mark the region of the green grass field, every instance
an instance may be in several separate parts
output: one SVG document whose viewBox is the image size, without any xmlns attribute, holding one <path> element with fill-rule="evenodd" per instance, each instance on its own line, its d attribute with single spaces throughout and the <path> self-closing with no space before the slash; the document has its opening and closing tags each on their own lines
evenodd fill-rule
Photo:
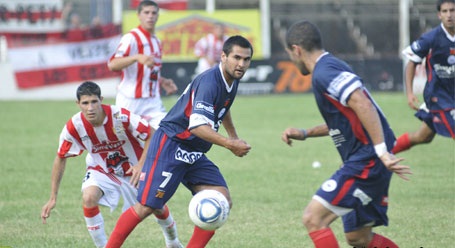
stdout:
<svg viewBox="0 0 455 248">
<path fill-rule="evenodd" d="M 329 137 L 297 142 L 290 148 L 280 140 L 281 132 L 288 126 L 308 127 L 322 122 L 311 94 L 295 95 L 239 96 L 233 106 L 232 113 L 239 136 L 251 144 L 252 150 L 246 157 L 238 158 L 225 149 L 216 146 L 206 155 L 219 165 L 230 187 L 234 205 L 228 222 L 215 235 L 208 247 L 217 248 L 244 248 L 314 247 L 301 222 L 303 209 L 322 182 L 340 166 L 340 159 Z M 50 174 L 58 143 L 58 136 L 64 124 L 78 109 L 73 101 L 0 101 L 3 119 L 0 128 L 0 150 L 2 179 L 0 183 L 0 247 L 94 247 L 87 232 L 82 214 L 80 186 L 85 169 L 84 156 L 69 159 L 61 186 L 57 205 L 46 225 L 42 224 L 40 218 L 41 207 L 48 201 L 50 186 Z M 389 214 L 390 226 L 377 228 L 376 231 L 389 237 L 402 247 L 452 247 L 455 241 L 455 144 L 453 140 L 437 136 L 431 144 L 416 147 L 398 155 L 406 159 L 404 164 L 411 165 L 414 174 L 408 182 L 393 176 L 390 192 Z M 420 124 L 406 104 L 405 97 L 402 93 L 377 93 L 373 96 L 381 106 L 397 136 L 406 131 L 416 130 Z M 181 241 L 186 244 L 191 236 L 193 227 L 187 215 L 187 207 L 191 194 L 182 186 L 168 204 L 177 222 Z M 124 247 L 164 247 L 163 237 L 157 224 L 150 218 L 139 225 L 125 243 Z M 102 208 L 107 232 L 111 232 L 120 213 L 120 208 L 111 213 L 107 208 Z M 344 239 L 341 221 L 337 220 L 332 227 L 338 238 L 341 247 L 347 247 Z M 323 163 L 320 169 L 311 168 L 311 164 L 315 159 Z M 165 104 L 168 108 L 175 102 L 176 98 L 165 98 Z M 113 99 L 106 99 L 104 103 L 113 103 Z"/>
</svg>

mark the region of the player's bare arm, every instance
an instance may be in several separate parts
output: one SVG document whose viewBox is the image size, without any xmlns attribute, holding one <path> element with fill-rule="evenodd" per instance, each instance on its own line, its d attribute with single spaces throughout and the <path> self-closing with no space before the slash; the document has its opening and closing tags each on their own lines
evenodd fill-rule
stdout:
<svg viewBox="0 0 455 248">
<path fill-rule="evenodd" d="M 57 199 L 60 183 L 64 173 L 66 165 L 66 158 L 61 158 L 58 156 L 56 156 L 53 163 L 53 167 L 51 175 L 51 190 L 50 197 L 48 201 L 42 208 L 41 217 L 43 224 L 46 224 L 46 220 L 50 215 L 51 210 L 56 206 Z"/>
<path fill-rule="evenodd" d="M 371 101 L 367 98 L 362 89 L 359 88 L 350 95 L 350 97 L 348 101 L 348 105 L 356 114 L 365 129 L 368 133 L 375 147 L 384 144 L 384 139 L 382 130 L 382 126 L 376 109 Z M 403 158 L 397 158 L 392 154 L 388 152 L 385 146 L 384 149 L 378 156 L 386 167 L 391 171 L 397 174 L 401 178 L 405 180 L 410 180 L 406 175 L 412 173 L 409 166 L 401 165 L 400 166 L 400 162 L 404 160 Z"/>
<path fill-rule="evenodd" d="M 159 80 L 160 85 L 164 90 L 166 94 L 166 95 L 170 95 L 176 93 L 178 89 L 177 85 L 176 85 L 172 79 L 163 77 L 161 76 Z"/>
<path fill-rule="evenodd" d="M 154 130 L 151 126 L 151 132 L 150 134 L 145 141 L 144 146 L 144 148 L 140 158 L 137 164 L 133 166 L 130 167 L 126 173 L 132 173 L 130 180 L 130 184 L 134 186 L 134 187 L 138 187 L 140 175 L 142 171 L 142 168 L 145 162 L 147 154 L 148 149 L 150 144 L 151 138 L 154 132 Z"/>
<path fill-rule="evenodd" d="M 383 163 L 388 169 L 396 174 L 401 178 L 405 180 L 409 180 L 409 177 L 406 175 L 411 175 L 412 173 L 410 167 L 405 165 L 401 165 L 400 162 L 404 160 L 403 158 L 399 158 L 395 157 L 396 156 L 392 154 L 387 152 L 382 156 L 380 158 Z"/>
<path fill-rule="evenodd" d="M 223 136 L 217 132 L 212 129 L 209 125 L 202 125 L 197 127 L 190 130 L 192 134 L 197 136 L 202 139 L 230 150 L 234 154 L 239 157 L 242 157 L 248 153 L 251 148 L 251 146 L 244 141 L 238 138 L 234 139 L 228 138 Z"/>
<path fill-rule="evenodd" d="M 418 110 L 418 105 L 419 101 L 417 97 L 415 95 L 413 91 L 413 82 L 416 69 L 417 65 L 414 61 L 409 61 L 406 66 L 405 71 L 405 81 L 406 93 L 409 107 L 415 110 Z"/>
<path fill-rule="evenodd" d="M 321 124 L 308 129 L 294 128 L 293 127 L 285 129 L 285 130 L 282 134 L 281 138 L 284 142 L 290 146 L 292 146 L 292 140 L 300 140 L 302 141 L 310 137 L 317 137 L 326 136 L 330 133 L 326 124 Z"/>
<path fill-rule="evenodd" d="M 121 57 L 113 58 L 113 59 L 109 61 L 108 66 L 109 70 L 114 71 L 120 71 L 125 68 L 137 62 L 149 67 L 153 66 L 154 62 L 154 58 L 153 56 L 149 56 L 142 54 L 136 54 L 131 56 L 125 57 Z"/>
<path fill-rule="evenodd" d="M 229 110 L 226 114 L 224 118 L 222 123 L 227 133 L 229 138 L 234 139 L 238 139 L 238 135 L 237 135 L 235 127 L 232 120 L 231 111 Z"/>
</svg>

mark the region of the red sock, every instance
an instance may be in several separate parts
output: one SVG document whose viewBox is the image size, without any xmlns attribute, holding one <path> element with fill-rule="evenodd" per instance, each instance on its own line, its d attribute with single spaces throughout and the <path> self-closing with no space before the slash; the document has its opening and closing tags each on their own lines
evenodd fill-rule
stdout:
<svg viewBox="0 0 455 248">
<path fill-rule="evenodd" d="M 404 133 L 404 134 L 400 136 L 397 140 L 395 145 L 392 150 L 392 153 L 396 154 L 403 151 L 408 150 L 411 146 L 410 140 L 409 137 L 409 133 Z"/>
<path fill-rule="evenodd" d="M 210 231 L 204 230 L 196 226 L 195 226 L 192 237 L 186 247 L 187 248 L 204 248 L 210 240 L 215 233 L 215 231 Z"/>
<path fill-rule="evenodd" d="M 325 228 L 320 230 L 319 230 L 309 233 L 309 235 L 313 242 L 315 246 L 315 248 L 338 248 L 339 246 L 335 236 L 330 228 Z"/>
<path fill-rule="evenodd" d="M 160 215 L 156 215 L 155 214 L 156 218 L 164 220 L 167 219 L 170 213 L 167 205 L 165 205 L 163 209 L 164 212 Z"/>
<path fill-rule="evenodd" d="M 133 207 L 131 207 L 123 213 L 118 220 L 114 229 L 110 236 L 110 237 L 106 246 L 106 248 L 114 248 L 121 247 L 121 246 L 124 242 L 128 236 L 141 221 L 141 220 L 135 211 Z"/>
<path fill-rule="evenodd" d="M 95 216 L 100 213 L 99 206 L 94 206 L 96 207 L 89 208 L 83 207 L 84 216 L 88 218 L 91 218 Z"/>
<path fill-rule="evenodd" d="M 374 234 L 373 238 L 370 243 L 369 242 L 368 248 L 400 248 L 394 242 L 385 237 L 378 234 Z"/>
</svg>

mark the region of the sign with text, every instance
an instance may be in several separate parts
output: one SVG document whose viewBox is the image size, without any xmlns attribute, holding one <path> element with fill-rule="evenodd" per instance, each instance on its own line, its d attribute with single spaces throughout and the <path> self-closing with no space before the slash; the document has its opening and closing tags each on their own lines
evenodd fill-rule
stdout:
<svg viewBox="0 0 455 248">
<path fill-rule="evenodd" d="M 8 55 L 14 70 L 18 87 L 23 89 L 85 80 L 101 78 L 117 77 L 120 74 L 109 71 L 107 67 L 107 60 L 111 55 L 120 39 L 120 35 L 109 37 L 79 42 L 53 44 L 15 48 L 9 49 Z"/>
<path fill-rule="evenodd" d="M 224 24 L 227 35 L 241 35 L 248 39 L 252 44 L 254 48 L 253 59 L 259 59 L 263 58 L 260 38 L 261 36 L 260 14 L 258 10 L 218 10 L 211 14 L 201 10 L 190 11 L 160 11 L 160 15 L 156 29 L 156 36 L 162 41 L 163 51 L 163 60 L 166 62 L 189 61 L 196 61 L 197 59 L 194 53 L 194 44 L 202 37 L 213 30 L 214 24 L 220 22 Z M 138 19 L 136 11 L 125 11 L 123 17 L 123 33 L 129 32 L 133 28 L 139 25 Z"/>
</svg>

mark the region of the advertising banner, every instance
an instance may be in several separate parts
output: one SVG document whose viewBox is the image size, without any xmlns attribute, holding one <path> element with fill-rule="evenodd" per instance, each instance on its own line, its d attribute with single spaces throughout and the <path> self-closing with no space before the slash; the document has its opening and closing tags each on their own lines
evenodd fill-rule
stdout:
<svg viewBox="0 0 455 248">
<path fill-rule="evenodd" d="M 198 60 L 194 54 L 194 45 L 200 38 L 213 30 L 213 24 L 220 22 L 224 24 L 227 35 L 241 35 L 248 39 L 252 44 L 254 48 L 254 54 L 253 59 L 259 59 L 263 58 L 262 51 L 262 47 L 260 39 L 261 35 L 260 16 L 259 10 L 250 9 L 252 10 L 217 10 L 211 14 L 203 10 L 173 11 L 160 11 L 160 15 L 156 29 L 156 36 L 162 41 L 163 49 L 163 61 L 167 62 L 190 61 Z M 128 32 L 133 28 L 139 25 L 136 11 L 125 11 L 123 17 L 123 33 Z"/>
<path fill-rule="evenodd" d="M 311 75 L 303 76 L 295 65 L 290 61 L 286 59 L 270 59 L 266 60 L 257 60 L 253 61 L 242 79 L 239 88 L 239 94 L 247 95 L 256 94 L 304 93 L 312 91 L 311 79 Z M 375 91 L 403 91 L 401 63 L 401 59 L 395 59 L 387 59 L 351 60 L 347 59 L 346 61 L 363 80 L 363 84 L 370 90 Z M 162 75 L 173 79 L 178 86 L 179 90 L 183 90 L 195 75 L 196 62 L 170 62 L 164 64 L 162 70 Z"/>
</svg>

